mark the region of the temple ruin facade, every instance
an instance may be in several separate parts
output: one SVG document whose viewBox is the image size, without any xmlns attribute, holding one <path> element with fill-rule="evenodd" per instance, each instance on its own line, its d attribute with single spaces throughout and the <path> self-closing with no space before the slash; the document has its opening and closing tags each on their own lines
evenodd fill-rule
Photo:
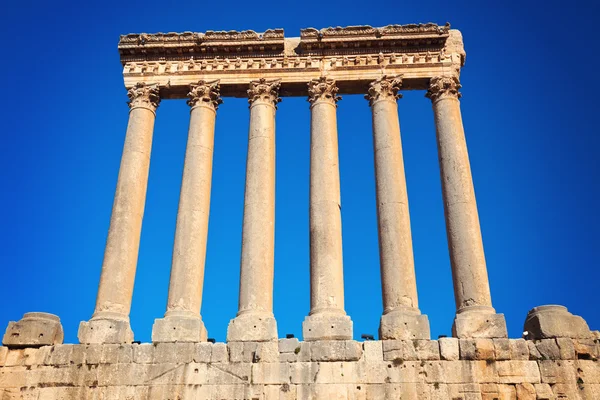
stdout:
<svg viewBox="0 0 600 400">
<path fill-rule="evenodd" d="M 600 334 L 558 304 L 536 307 L 526 316 L 523 338 L 509 339 L 504 316 L 493 307 L 460 105 L 460 74 L 466 56 L 460 31 L 430 23 L 381 27 L 360 26 L 301 30 L 300 37 L 285 37 L 283 30 L 130 34 L 121 36 L 118 46 L 129 103 L 129 118 L 95 308 L 89 320 L 81 322 L 78 334 L 79 344 L 64 344 L 59 317 L 37 311 L 9 324 L 0 347 L 0 399 L 465 399 L 600 399 Z M 340 190 L 336 110 L 341 95 L 362 94 L 372 114 L 376 192 L 383 305 L 378 340 L 355 341 L 351 316 L 345 314 L 344 299 Z M 403 90 L 422 90 L 431 101 L 436 131 L 445 219 L 456 306 L 452 337 L 431 338 L 428 318 L 419 308 L 397 102 Z M 273 307 L 275 184 L 275 119 L 280 101 L 289 96 L 306 96 L 310 109 L 310 308 L 302 325 L 303 342 L 293 338 L 280 339 Z M 238 310 L 228 326 L 226 343 L 210 343 L 201 313 L 210 203 L 215 120 L 225 97 L 248 98 L 249 122 Z M 151 343 L 136 343 L 129 321 L 148 179 L 154 123 L 161 101 L 185 98 L 191 110 L 166 309 L 154 322 Z"/>
</svg>

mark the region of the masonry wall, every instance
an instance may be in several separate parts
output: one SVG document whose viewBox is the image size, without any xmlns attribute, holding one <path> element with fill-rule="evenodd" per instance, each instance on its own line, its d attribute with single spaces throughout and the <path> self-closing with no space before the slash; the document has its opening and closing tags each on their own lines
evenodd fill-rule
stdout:
<svg viewBox="0 0 600 400">
<path fill-rule="evenodd" d="M 60 345 L 21 349 L 0 348 L 0 399 L 248 399 L 449 399 L 453 400 L 556 399 L 600 399 L 600 340 L 545 339 L 533 342 L 522 339 L 467 339 L 442 338 L 438 340 L 393 341 L 340 341 L 300 342 L 296 339 L 283 339 L 278 342 L 256 343 L 172 343 L 117 345 Z"/>
</svg>

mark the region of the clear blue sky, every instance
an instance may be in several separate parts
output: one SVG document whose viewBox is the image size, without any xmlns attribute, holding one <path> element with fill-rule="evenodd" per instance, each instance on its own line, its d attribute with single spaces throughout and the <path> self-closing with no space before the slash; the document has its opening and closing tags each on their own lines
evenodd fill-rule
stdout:
<svg viewBox="0 0 600 400">
<path fill-rule="evenodd" d="M 370 24 L 376 26 L 422 22 L 450 23 L 463 33 L 468 58 L 462 74 L 462 106 L 495 308 L 506 315 L 510 336 L 519 338 L 527 311 L 537 305 L 557 303 L 586 318 L 592 329 L 600 329 L 598 304 L 600 229 L 598 95 L 600 91 L 597 21 L 600 11 L 594 2 L 503 2 L 395 1 L 255 2 L 215 1 L 182 3 L 149 1 L 62 2 L 21 1 L 2 4 L 2 131 L 0 151 L 1 214 L 0 280 L 0 330 L 27 311 L 47 311 L 61 316 L 67 342 L 75 342 L 79 321 L 89 319 L 93 311 L 128 115 L 117 46 L 119 35 L 126 33 L 284 28 L 287 36 L 298 36 L 300 28 Z M 345 96 L 338 107 L 346 304 L 357 339 L 361 333 L 376 334 L 382 308 L 378 252 L 370 110 L 362 96 Z M 420 309 L 430 317 L 432 337 L 450 333 L 455 309 L 446 239 L 431 105 L 422 92 L 409 92 L 398 102 L 413 231 Z M 309 167 L 309 109 L 305 98 L 284 98 L 277 113 L 276 250 L 274 310 L 281 336 L 291 332 L 301 337 L 301 324 L 309 309 L 308 177 Z M 237 311 L 248 116 L 246 100 L 225 98 L 217 116 L 212 198 L 202 314 L 210 335 L 223 342 L 228 322 Z M 131 318 L 136 340 L 149 341 L 154 319 L 164 315 L 179 194 L 190 108 L 181 100 L 162 102 L 157 115 L 147 199 Z"/>
</svg>

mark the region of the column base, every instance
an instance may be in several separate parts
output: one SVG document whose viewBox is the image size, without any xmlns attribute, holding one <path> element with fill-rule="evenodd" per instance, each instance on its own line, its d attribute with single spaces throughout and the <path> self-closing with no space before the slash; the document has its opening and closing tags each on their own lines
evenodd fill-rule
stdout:
<svg viewBox="0 0 600 400">
<path fill-rule="evenodd" d="M 380 340 L 401 340 L 424 339 L 430 339 L 430 327 L 427 315 L 423 315 L 418 311 L 399 310 L 383 314 L 380 321 L 379 334 Z"/>
<path fill-rule="evenodd" d="M 155 320 L 152 330 L 152 343 L 163 342 L 207 342 L 207 331 L 201 317 L 199 317 L 165 316 L 167 317 L 155 319 Z"/>
<path fill-rule="evenodd" d="M 82 321 L 79 326 L 78 335 L 79 342 L 82 344 L 101 344 L 105 343 L 120 344 L 129 344 L 133 342 L 134 336 L 128 320 L 115 319 L 109 318 L 93 318 L 88 321 Z"/>
<path fill-rule="evenodd" d="M 452 329 L 452 336 L 460 339 L 473 338 L 507 338 L 508 336 L 505 318 L 503 314 L 496 314 L 492 307 L 476 306 L 461 309 L 457 312 Z"/>
<path fill-rule="evenodd" d="M 278 338 L 277 326 L 275 318 L 271 315 L 267 314 L 251 313 L 242 314 L 231 320 L 228 326 L 227 337 L 227 342 L 257 342 L 276 341 Z"/>
<path fill-rule="evenodd" d="M 353 336 L 353 323 L 349 316 L 338 314 L 318 314 L 307 316 L 303 322 L 303 341 L 329 340 L 351 340 Z"/>
<path fill-rule="evenodd" d="M 534 340 L 552 338 L 566 337 L 576 339 L 587 339 L 592 338 L 592 334 L 585 320 L 581 317 L 570 313 L 566 307 L 558 305 L 546 305 L 537 307 L 529 311 L 524 326 L 524 331 L 527 332 L 526 339 Z"/>
<path fill-rule="evenodd" d="M 1 344 L 10 348 L 22 348 L 33 347 L 50 346 L 63 343 L 64 335 L 63 329 L 58 316 L 52 314 L 41 312 L 32 312 L 24 314 L 22 319 L 16 322 L 13 321 L 9 322 Z"/>
</svg>

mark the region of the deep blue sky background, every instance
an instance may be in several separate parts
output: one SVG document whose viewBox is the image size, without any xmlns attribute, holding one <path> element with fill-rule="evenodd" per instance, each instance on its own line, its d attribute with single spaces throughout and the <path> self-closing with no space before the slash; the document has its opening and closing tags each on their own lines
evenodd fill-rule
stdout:
<svg viewBox="0 0 600 400">
<path fill-rule="evenodd" d="M 128 115 L 117 46 L 119 35 L 126 33 L 284 28 L 287 36 L 298 36 L 299 28 L 448 21 L 463 33 L 468 58 L 461 79 L 463 86 L 462 112 L 467 136 L 495 309 L 506 314 L 511 337 L 520 337 L 527 310 L 540 304 L 559 303 L 587 319 L 592 329 L 600 329 L 598 305 L 600 228 L 598 95 L 600 91 L 597 21 L 600 11 L 597 2 L 483 2 L 415 1 L 341 2 L 231 1 L 177 2 L 147 1 L 83 2 L 9 1 L 1 5 L 3 46 L 0 66 L 2 123 L 0 153 L 0 224 L 0 330 L 27 311 L 48 311 L 61 316 L 67 342 L 75 342 L 79 321 L 90 319 L 94 305 Z M 346 309 L 354 321 L 354 335 L 377 332 L 381 303 L 370 111 L 362 96 L 346 96 L 338 107 L 345 275 Z M 420 307 L 430 318 L 433 338 L 450 332 L 455 309 L 445 231 L 431 102 L 420 91 L 405 93 L 399 107 L 411 213 Z M 276 262 L 274 308 L 281 336 L 291 332 L 301 337 L 301 324 L 309 309 L 308 182 L 309 160 L 309 109 L 305 98 L 285 98 L 277 114 Z M 202 314 L 211 337 L 224 341 L 228 322 L 237 311 L 248 113 L 246 100 L 226 98 L 217 115 L 212 200 Z M 163 101 L 158 112 L 131 321 L 137 340 L 149 341 L 153 321 L 165 312 L 173 239 L 189 117 L 189 107 L 182 101 Z"/>
</svg>

